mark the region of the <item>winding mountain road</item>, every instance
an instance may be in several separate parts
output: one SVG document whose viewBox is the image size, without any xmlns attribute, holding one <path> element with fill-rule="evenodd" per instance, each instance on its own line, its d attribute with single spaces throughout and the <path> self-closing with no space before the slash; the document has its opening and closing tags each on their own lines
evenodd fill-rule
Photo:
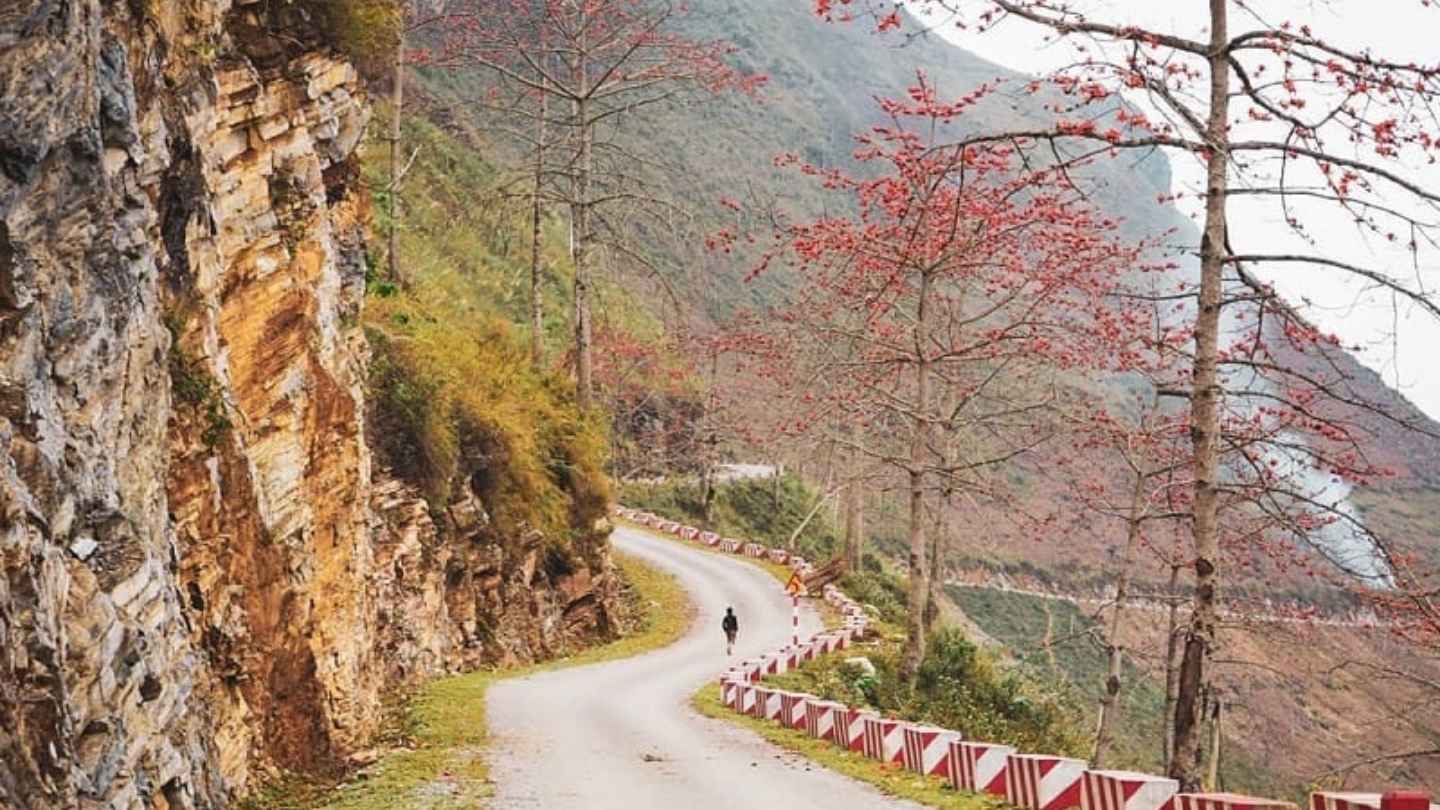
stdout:
<svg viewBox="0 0 1440 810">
<path fill-rule="evenodd" d="M 489 691 L 487 708 L 493 739 L 491 760 L 496 810 L 567 810 L 740 810 L 757 806 L 801 810 L 895 810 L 920 806 L 897 800 L 773 746 L 746 729 L 698 715 L 688 704 L 692 693 L 717 677 L 727 663 L 719 624 L 725 605 L 734 606 L 741 622 L 737 659 L 782 647 L 790 631 L 790 604 L 773 577 L 749 564 L 691 548 L 623 526 L 612 535 L 615 546 L 676 575 L 698 608 L 696 622 L 682 639 L 668 647 L 635 658 L 546 673 L 495 684 Z M 802 634 L 812 633 L 821 626 L 815 613 L 802 614 Z"/>
</svg>

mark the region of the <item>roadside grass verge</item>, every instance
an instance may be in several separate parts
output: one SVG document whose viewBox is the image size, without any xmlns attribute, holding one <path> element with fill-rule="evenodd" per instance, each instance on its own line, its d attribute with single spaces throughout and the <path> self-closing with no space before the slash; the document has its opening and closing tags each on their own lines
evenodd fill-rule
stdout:
<svg viewBox="0 0 1440 810">
<path fill-rule="evenodd" d="M 870 784 L 885 794 L 944 810 L 999 810 L 1008 806 L 992 796 L 952 790 L 939 778 L 921 776 L 895 766 L 887 766 L 850 751 L 844 750 L 826 741 L 814 739 L 804 732 L 782 727 L 775 723 L 733 713 L 720 702 L 720 692 L 718 684 L 709 684 L 691 698 L 692 706 L 704 716 L 725 721 L 749 729 L 773 744 L 801 755 L 820 765 L 850 778 Z"/>
<path fill-rule="evenodd" d="M 394 711 L 379 742 L 396 749 L 342 783 L 298 777 L 285 779 L 238 803 L 241 810 L 438 810 L 483 806 L 491 791 L 486 755 L 489 741 L 485 698 L 488 687 L 498 681 L 552 670 L 627 658 L 669 645 L 680 638 L 691 624 L 695 609 L 677 579 L 633 556 L 617 551 L 613 554 L 644 613 L 639 627 L 629 636 L 570 656 L 516 668 L 476 672 L 438 679 L 424 686 L 407 704 Z"/>
</svg>

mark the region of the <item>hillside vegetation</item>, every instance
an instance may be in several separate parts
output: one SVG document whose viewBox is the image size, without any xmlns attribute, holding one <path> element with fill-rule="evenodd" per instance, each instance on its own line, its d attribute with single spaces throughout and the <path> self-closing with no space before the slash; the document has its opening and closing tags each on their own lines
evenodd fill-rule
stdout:
<svg viewBox="0 0 1440 810">
<path fill-rule="evenodd" d="M 829 26 L 815 19 L 807 4 L 749 0 L 713 0 L 688 20 L 691 36 L 724 38 L 737 45 L 740 66 L 771 78 L 761 101 L 702 97 L 625 132 L 655 157 L 655 180 L 687 211 L 667 228 L 636 224 L 634 234 L 660 264 L 664 285 L 633 261 L 615 256 L 604 269 L 611 292 L 597 309 L 653 339 L 695 327 L 707 330 L 736 313 L 784 302 L 795 280 L 777 272 L 745 282 L 759 248 L 739 247 L 735 256 L 712 257 L 699 248 L 707 232 L 746 223 L 719 200 L 729 196 L 756 208 L 808 219 L 827 210 L 818 184 L 798 183 L 774 166 L 775 154 L 792 151 L 815 165 L 852 167 L 853 136 L 882 122 L 873 98 L 901 94 L 922 68 L 945 95 L 958 96 L 999 75 L 1014 83 L 1018 76 L 930 36 L 878 38 L 859 26 Z M 1090 726 L 1103 654 L 1087 634 L 1094 620 L 1067 605 L 978 590 L 952 590 L 949 595 L 981 629 L 1011 649 L 1018 677 L 1032 678 L 1074 729 Z M 950 565 L 989 569 L 1073 592 L 1100 593 L 1112 583 L 1116 526 L 1097 519 L 1046 532 L 1008 522 L 989 503 L 967 503 L 947 516 L 946 560 Z M 1299 780 L 1323 772 L 1323 757 L 1363 736 L 1331 734 L 1337 720 L 1308 703 L 1316 698 L 1339 701 L 1338 690 L 1304 692 L 1234 677 L 1236 713 L 1275 719 L 1290 731 L 1291 762 L 1282 761 L 1265 730 L 1237 722 L 1220 769 L 1223 786 L 1291 796 Z M 481 227 L 492 215 L 460 203 L 497 176 L 450 149 L 478 142 L 455 137 L 472 129 L 493 135 L 496 162 L 514 160 L 519 151 L 498 136 L 503 127 L 472 104 L 485 86 L 479 75 L 421 70 L 416 76 L 446 124 L 434 149 L 457 169 L 484 175 L 446 188 L 448 178 L 423 166 L 407 184 L 407 240 L 436 231 L 442 221 L 423 208 L 431 197 L 444 196 L 443 215 Z M 707 524 L 694 484 L 623 485 L 619 500 L 727 534 L 784 546 L 819 496 L 798 477 L 722 486 Z M 1379 453 L 1400 475 L 1354 497 L 1364 516 L 1439 555 L 1423 505 L 1434 501 L 1434 453 L 1388 434 Z M 1124 218 L 1127 234 L 1173 231 L 1177 241 L 1194 241 L 1193 224 L 1156 199 L 1170 190 L 1170 168 L 1156 154 L 1133 164 L 1106 164 L 1095 169 L 1106 182 L 1095 202 Z M 873 554 L 845 587 L 886 616 L 897 617 L 904 604 L 903 582 L 889 571 L 904 554 L 900 504 L 892 490 L 872 494 L 867 515 Z M 1154 659 L 1129 668 L 1117 762 L 1155 769 L 1160 756 L 1162 688 Z M 485 244 L 434 257 L 434 262 L 465 261 L 488 250 L 486 291 L 497 318 L 517 323 L 523 319 L 525 264 L 524 240 L 484 237 Z M 1271 597 L 1348 607 L 1337 588 L 1307 576 L 1298 567 L 1227 586 L 1227 596 Z M 1043 447 L 1005 473 L 1037 512 L 1069 504 L 1073 495 L 1045 474 L 1053 461 Z M 547 223 L 551 346 L 560 346 L 569 328 L 562 223 Z M 989 126 L 1032 119 L 1044 100 L 1003 88 L 973 112 Z M 827 505 L 794 541 L 795 549 L 816 561 L 834 555 L 838 533 Z M 1327 639 L 1327 649 L 1368 661 L 1383 653 L 1383 642 L 1368 638 Z M 1078 380 L 1075 386 L 1108 400 L 1134 393 L 1136 380 Z M 1353 711 L 1380 716 L 1387 710 L 1382 695 L 1353 688 L 1345 697 Z M 1148 563 L 1135 574 L 1139 588 L 1152 591 L 1166 570 Z M 1358 374 L 1366 398 L 1383 401 L 1379 377 Z M 440 247 L 422 238 L 413 244 L 419 264 Z M 1349 372 L 1358 367 L 1350 357 L 1335 360 Z M 692 471 L 645 469 L 646 476 Z M 612 430 L 614 446 L 633 439 Z M 1293 667 L 1280 659 L 1268 659 L 1264 666 Z M 433 148 L 422 138 L 422 164 Z M 1075 636 L 1042 648 L 1046 639 Z M 741 458 L 748 448 L 726 447 Z"/>
<path fill-rule="evenodd" d="M 547 216 L 543 230 L 546 365 L 534 369 L 528 356 L 529 228 L 527 201 L 504 197 L 504 175 L 487 159 L 488 147 L 472 128 L 412 111 L 404 120 L 404 141 L 415 157 L 401 189 L 399 244 L 403 259 L 401 279 L 388 278 L 385 259 L 373 247 L 363 327 L 371 347 L 372 440 L 382 463 L 423 490 L 435 509 L 444 508 L 459 477 L 467 475 L 482 493 L 502 529 L 543 531 L 550 541 L 549 562 L 564 567 L 573 541 L 592 542 L 595 523 L 603 517 L 610 497 L 607 470 L 613 434 L 603 415 L 583 418 L 576 407 L 564 351 L 570 330 L 570 266 L 564 222 Z M 599 289 L 608 321 L 635 335 L 659 335 L 660 326 L 613 283 Z M 375 231 L 384 234 L 390 229 L 389 166 L 383 148 L 370 149 L 364 165 L 365 178 L 374 191 Z M 372 125 L 376 145 L 389 126 L 384 107 Z"/>
<path fill-rule="evenodd" d="M 606 509 L 610 493 L 604 471 L 607 437 L 603 425 L 581 417 L 563 371 L 531 368 L 523 337 L 516 327 L 515 261 L 506 246 L 523 231 L 504 207 L 473 206 L 474 194 L 493 184 L 496 173 L 475 148 L 465 146 L 430 122 L 418 117 L 408 122 L 406 136 L 418 155 L 408 183 L 401 247 L 407 263 L 404 281 L 382 279 L 373 268 L 363 319 L 371 351 L 372 439 L 382 462 L 403 478 L 420 487 L 436 510 L 444 508 L 460 478 L 474 482 L 499 526 L 517 534 L 539 529 L 550 542 L 548 557 L 552 565 L 565 566 L 572 540 L 587 540 Z M 384 188 L 385 170 L 374 149 L 364 169 L 371 186 Z M 378 201 L 379 229 L 387 229 L 388 201 L 382 193 Z"/>
</svg>

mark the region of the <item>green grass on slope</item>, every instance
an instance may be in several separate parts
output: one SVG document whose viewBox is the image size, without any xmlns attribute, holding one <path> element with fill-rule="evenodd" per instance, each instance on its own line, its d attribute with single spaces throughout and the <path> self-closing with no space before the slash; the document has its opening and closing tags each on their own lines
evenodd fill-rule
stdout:
<svg viewBox="0 0 1440 810">
<path fill-rule="evenodd" d="M 888 795 L 947 810 L 993 810 L 1006 806 L 994 797 L 949 789 L 939 778 L 921 776 L 894 766 L 887 766 L 824 741 L 811 738 L 806 732 L 783 728 L 776 723 L 736 714 L 721 704 L 718 685 L 710 684 L 694 695 L 691 703 L 702 715 L 732 723 L 753 731 L 771 743 L 804 756 L 820 765 L 856 780 L 867 783 Z"/>
<path fill-rule="evenodd" d="M 1024 670 L 1044 676 L 1079 694 L 1087 710 L 1097 706 L 1107 662 L 1106 653 L 1084 634 L 1095 622 L 1072 603 L 981 588 L 946 586 L 946 593 L 985 632 L 1007 646 L 1018 657 Z M 1121 714 L 1116 727 L 1115 747 L 1108 760 L 1108 766 L 1160 773 L 1163 763 L 1164 686 L 1163 671 L 1144 671 L 1127 661 L 1124 671 L 1125 690 L 1122 694 Z M 1239 746 L 1228 742 L 1223 748 L 1220 777 L 1226 788 L 1258 795 L 1287 796 L 1296 794 L 1296 786 L 1256 764 Z M 1041 647 L 1047 636 L 1054 640 L 1047 650 Z"/>
<path fill-rule="evenodd" d="M 955 627 L 939 627 L 930 637 L 913 689 L 899 678 L 904 636 L 900 628 L 881 627 L 881 641 L 857 645 L 845 655 L 824 657 L 771 680 L 780 688 L 809 693 L 850 705 L 871 708 L 884 714 L 962 731 L 967 737 L 1012 745 L 1027 751 L 1041 751 L 1071 756 L 1085 756 L 1088 745 L 1088 720 L 1070 692 L 1025 670 L 1007 669 L 990 651 L 979 649 Z M 844 662 L 855 655 L 867 658 L 875 670 L 873 674 Z"/>
<path fill-rule="evenodd" d="M 1097 705 L 1108 664 L 1107 653 L 1085 633 L 1094 626 L 1094 621 L 1069 602 L 1049 600 L 979 588 L 946 586 L 946 593 L 981 629 L 1014 652 L 1022 668 L 1072 687 L 1089 707 Z M 1158 681 L 1127 662 L 1123 676 L 1126 687 L 1122 695 L 1121 722 L 1117 730 L 1116 749 L 1110 759 L 1111 765 L 1155 771 L 1162 766 L 1161 744 L 1164 701 L 1163 676 Z M 1040 647 L 1048 635 L 1054 642 L 1047 650 Z"/>
<path fill-rule="evenodd" d="M 444 289 L 451 297 L 451 306 L 483 318 L 498 318 L 528 329 L 531 232 L 529 200 L 515 176 L 507 176 L 492 159 L 495 154 L 473 126 L 462 122 L 442 126 L 413 110 L 403 124 L 405 151 L 416 156 L 402 184 L 399 238 L 403 278 Z M 563 218 L 550 211 L 542 223 L 542 295 L 546 346 L 555 355 L 568 346 L 573 308 L 573 266 L 569 254 L 567 226 Z M 372 247 L 373 274 L 377 283 L 385 274 L 385 238 L 391 226 L 387 145 L 390 108 L 378 103 L 362 168 L 366 183 L 373 190 L 376 241 Z M 663 326 L 626 290 L 602 276 L 595 292 L 599 326 L 615 326 L 640 339 L 660 337 Z"/>
<path fill-rule="evenodd" d="M 513 669 L 479 672 L 439 679 L 429 684 L 395 717 L 388 735 L 398 748 L 341 786 L 289 780 L 241 803 L 242 810 L 430 810 L 482 806 L 490 791 L 486 748 L 489 741 L 484 701 L 488 687 L 497 681 L 564 667 L 586 665 L 634 656 L 672 643 L 685 633 L 695 612 L 678 580 L 632 556 L 617 552 L 616 560 L 645 612 L 642 626 L 623 639 L 568 657 Z"/>
</svg>

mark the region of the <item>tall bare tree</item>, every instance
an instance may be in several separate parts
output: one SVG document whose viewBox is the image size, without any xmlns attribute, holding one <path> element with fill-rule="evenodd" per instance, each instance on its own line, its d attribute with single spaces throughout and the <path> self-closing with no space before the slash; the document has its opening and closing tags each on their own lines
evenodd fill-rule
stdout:
<svg viewBox="0 0 1440 810">
<path fill-rule="evenodd" d="M 484 69 L 509 91 L 529 95 L 543 103 L 507 106 L 533 116 L 557 134 L 547 138 L 557 152 L 547 173 L 557 180 L 551 192 L 569 209 L 573 235 L 574 363 L 579 407 L 589 411 L 594 399 L 594 346 L 593 299 L 603 239 L 604 211 L 613 206 L 651 201 L 637 176 L 655 156 L 638 151 L 634 140 L 617 137 L 625 127 L 638 127 L 652 108 L 677 101 L 692 91 L 753 90 L 760 80 L 737 72 L 725 60 L 734 49 L 724 43 L 692 40 L 675 31 L 686 9 L 661 0 L 459 0 L 449 6 L 433 63 L 443 67 Z"/>
</svg>

